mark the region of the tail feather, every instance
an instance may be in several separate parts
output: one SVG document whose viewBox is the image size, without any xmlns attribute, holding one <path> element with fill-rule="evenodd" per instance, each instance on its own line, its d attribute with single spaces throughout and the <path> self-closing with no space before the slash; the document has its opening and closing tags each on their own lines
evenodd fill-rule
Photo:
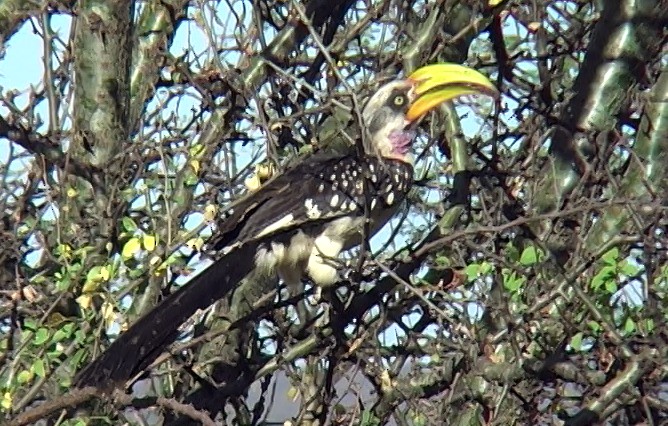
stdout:
<svg viewBox="0 0 668 426">
<path fill-rule="evenodd" d="M 74 386 L 81 388 L 88 386 L 103 388 L 120 385 L 133 377 L 151 364 L 178 335 L 178 328 L 199 309 L 204 309 L 231 292 L 236 286 L 254 267 L 254 257 L 257 244 L 244 244 L 215 262 L 185 285 L 170 295 L 152 310 L 138 320 L 104 352 L 76 375 Z"/>
</svg>

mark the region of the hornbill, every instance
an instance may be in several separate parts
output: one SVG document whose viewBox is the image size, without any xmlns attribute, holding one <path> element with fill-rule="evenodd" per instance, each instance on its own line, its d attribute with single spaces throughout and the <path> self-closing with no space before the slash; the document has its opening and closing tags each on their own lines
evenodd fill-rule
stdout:
<svg viewBox="0 0 668 426">
<path fill-rule="evenodd" d="M 384 225 L 394 213 L 411 188 L 413 176 L 411 148 L 415 133 L 412 128 L 418 119 L 443 102 L 462 95 L 481 93 L 495 95 L 496 89 L 487 78 L 475 70 L 457 64 L 435 64 L 420 68 L 406 78 L 390 82 L 379 89 L 368 101 L 362 111 L 362 122 L 365 127 L 362 142 L 363 152 L 334 156 L 315 155 L 267 182 L 258 190 L 234 203 L 230 215 L 221 221 L 210 244 L 215 252 L 221 254 L 217 260 L 138 320 L 103 353 L 76 376 L 76 387 L 93 386 L 104 389 L 122 385 L 152 363 L 179 334 L 178 328 L 198 310 L 206 308 L 229 293 L 246 275 L 279 277 L 289 284 L 298 283 L 305 276 L 321 287 L 331 286 L 340 279 L 335 259 L 340 252 L 360 244 Z"/>
</svg>

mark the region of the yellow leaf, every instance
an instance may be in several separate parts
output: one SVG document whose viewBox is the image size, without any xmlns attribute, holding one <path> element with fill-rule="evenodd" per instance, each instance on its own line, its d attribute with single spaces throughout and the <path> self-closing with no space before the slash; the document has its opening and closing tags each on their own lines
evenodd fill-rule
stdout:
<svg viewBox="0 0 668 426">
<path fill-rule="evenodd" d="M 156 246 L 156 237 L 151 235 L 144 235 L 143 238 L 143 245 L 146 250 L 150 252 L 154 250 Z"/>
<path fill-rule="evenodd" d="M 210 204 L 205 207 L 204 216 L 206 221 L 212 221 L 216 218 L 217 212 L 217 208 L 214 204 Z"/>
<path fill-rule="evenodd" d="M 489 6 L 492 7 L 496 6 L 502 2 L 504 0 L 489 0 L 488 3 Z"/>
<path fill-rule="evenodd" d="M 161 262 L 161 257 L 159 256 L 153 256 L 150 260 L 149 262 L 150 266 L 154 266 Z"/>
<path fill-rule="evenodd" d="M 257 174 L 255 174 L 249 178 L 245 179 L 244 184 L 246 186 L 248 190 L 253 191 L 257 190 L 260 186 L 261 182 L 260 179 Z"/>
<path fill-rule="evenodd" d="M 89 309 L 92 303 L 92 296 L 87 294 L 86 294 L 79 296 L 76 300 L 77 304 L 84 310 Z"/>
<path fill-rule="evenodd" d="M 76 189 L 70 187 L 70 188 L 67 189 L 67 195 L 69 198 L 73 198 L 77 196 L 78 193 Z"/>
<path fill-rule="evenodd" d="M 189 240 L 185 243 L 187 247 L 191 248 L 191 249 L 199 251 L 202 247 L 204 243 L 204 241 L 201 237 L 197 237 Z"/>
<path fill-rule="evenodd" d="M 99 281 L 91 280 L 87 280 L 84 284 L 82 289 L 82 293 L 88 294 L 89 293 L 94 293 L 99 287 Z"/>
<path fill-rule="evenodd" d="M 8 410 L 12 407 L 12 394 L 9 392 L 5 392 L 3 395 L 2 400 L 0 403 L 3 409 Z"/>
<path fill-rule="evenodd" d="M 108 281 L 110 277 L 110 271 L 108 266 L 106 265 L 100 269 L 100 276 L 103 281 Z"/>
<path fill-rule="evenodd" d="M 190 160 L 190 165 L 196 174 L 197 173 L 198 173 L 200 169 L 200 161 L 195 159 L 191 159 L 193 160 Z"/>
<path fill-rule="evenodd" d="M 107 302 L 104 302 L 101 308 L 102 319 L 103 318 L 105 322 L 107 327 L 110 327 L 114 323 L 116 315 L 115 312 L 114 307 L 111 303 Z"/>
<path fill-rule="evenodd" d="M 292 401 L 296 401 L 299 396 L 300 392 L 299 391 L 296 387 L 293 387 L 291 386 L 288 391 L 288 398 L 292 400 Z"/>
<path fill-rule="evenodd" d="M 68 259 L 68 260 L 72 258 L 72 249 L 70 245 L 66 244 L 60 244 L 56 249 L 56 253 L 63 257 L 64 259 Z"/>
<path fill-rule="evenodd" d="M 141 244 L 139 238 L 133 237 L 124 245 L 122 251 L 122 255 L 123 259 L 129 259 L 133 257 L 141 248 Z"/>
<path fill-rule="evenodd" d="M 200 144 L 194 144 L 196 145 L 192 145 L 189 149 L 189 153 L 190 157 L 200 158 L 205 152 L 206 151 L 204 146 Z"/>
<path fill-rule="evenodd" d="M 99 288 L 99 284 L 106 281 L 110 278 L 110 274 L 109 270 L 107 266 L 95 266 L 87 273 L 86 280 L 82 289 L 82 293 L 88 293 L 95 292 Z"/>
<path fill-rule="evenodd" d="M 259 178 L 262 181 L 264 181 L 271 177 L 275 172 L 274 164 L 270 163 L 268 164 L 260 164 L 255 166 L 255 173 Z"/>
</svg>

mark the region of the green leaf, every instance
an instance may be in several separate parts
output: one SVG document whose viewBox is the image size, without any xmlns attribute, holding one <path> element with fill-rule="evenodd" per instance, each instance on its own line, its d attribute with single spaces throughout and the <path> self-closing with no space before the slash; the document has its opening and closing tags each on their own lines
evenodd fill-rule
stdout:
<svg viewBox="0 0 668 426">
<path fill-rule="evenodd" d="M 624 327 L 624 329 L 625 333 L 630 334 L 634 333 L 636 330 L 636 326 L 635 322 L 632 318 L 628 317 L 625 322 Z"/>
<path fill-rule="evenodd" d="M 537 249 L 533 246 L 527 246 L 523 251 L 520 257 L 520 264 L 527 266 L 536 264 L 538 261 L 538 253 Z"/>
<path fill-rule="evenodd" d="M 137 230 L 137 226 L 133 219 L 129 217 L 123 217 L 122 220 L 122 226 L 124 230 L 131 233 Z"/>
<path fill-rule="evenodd" d="M 189 169 L 185 171 L 185 177 L 184 181 L 185 185 L 190 186 L 196 186 L 199 181 L 199 177 L 191 170 L 193 169 Z"/>
<path fill-rule="evenodd" d="M 617 262 L 619 255 L 619 249 L 615 247 L 604 254 L 603 254 L 602 258 L 603 262 L 609 265 L 615 265 Z"/>
<path fill-rule="evenodd" d="M 505 255 L 508 261 L 513 263 L 518 261 L 520 256 L 519 250 L 518 250 L 516 246 L 511 243 L 509 243 L 505 248 Z"/>
<path fill-rule="evenodd" d="M 475 264 L 470 264 L 465 267 L 465 272 L 467 276 L 468 281 L 473 281 L 478 278 L 480 269 L 480 264 L 474 263 Z"/>
<path fill-rule="evenodd" d="M 37 346 L 41 346 L 42 345 L 49 340 L 49 330 L 43 327 L 37 330 L 33 339 L 33 344 Z"/>
<path fill-rule="evenodd" d="M 29 318 L 25 318 L 23 324 L 23 328 L 26 330 L 33 331 L 37 330 L 38 326 L 36 321 L 33 319 Z"/>
<path fill-rule="evenodd" d="M 380 424 L 380 420 L 376 417 L 373 414 L 369 409 L 366 409 L 366 410 L 362 412 L 362 416 L 360 424 L 360 426 L 379 426 Z"/>
<path fill-rule="evenodd" d="M 612 279 L 616 278 L 616 268 L 611 265 L 607 265 L 602 268 L 594 277 L 591 282 L 591 286 L 594 290 L 598 290 L 602 286 L 608 281 Z"/>
<path fill-rule="evenodd" d="M 617 292 L 618 288 L 617 284 L 615 279 L 610 279 L 606 281 L 605 282 L 605 288 L 608 293 L 613 294 Z"/>
<path fill-rule="evenodd" d="M 56 343 L 63 340 L 68 338 L 71 336 L 74 325 L 73 323 L 67 323 L 62 327 L 55 332 L 53 337 L 52 338 L 52 343 Z"/>
<path fill-rule="evenodd" d="M 70 273 L 63 275 L 61 273 L 60 277 L 56 277 L 56 289 L 60 292 L 64 292 L 69 290 L 71 285 L 71 278 L 69 274 Z"/>
<path fill-rule="evenodd" d="M 630 261 L 626 260 L 622 265 L 620 269 L 620 272 L 624 275 L 628 277 L 630 277 L 635 276 L 639 274 L 641 270 L 641 266 L 631 263 Z"/>
<path fill-rule="evenodd" d="M 480 274 L 485 275 L 489 274 L 492 270 L 493 268 L 491 263 L 487 262 L 483 262 L 482 261 L 481 266 Z"/>
<path fill-rule="evenodd" d="M 588 324 L 589 328 L 595 333 L 599 333 L 602 329 L 601 325 L 598 322 L 590 320 L 587 324 Z"/>
<path fill-rule="evenodd" d="M 75 352 L 75 353 L 70 359 L 73 366 L 78 367 L 80 364 L 86 353 L 86 349 L 80 349 Z"/>
<path fill-rule="evenodd" d="M 413 411 L 412 409 L 412 425 L 417 426 L 423 426 L 427 425 L 427 420 L 426 416 L 422 413 L 418 411 Z"/>
<path fill-rule="evenodd" d="M 644 320 L 644 324 L 645 332 L 647 333 L 651 333 L 653 332 L 655 328 L 655 324 L 653 319 L 652 318 L 648 318 Z"/>
<path fill-rule="evenodd" d="M 573 349 L 577 351 L 582 351 L 583 334 L 584 333 L 580 332 L 576 334 L 571 338 L 570 345 Z"/>
<path fill-rule="evenodd" d="M 515 271 L 503 270 L 504 288 L 510 292 L 513 293 L 517 292 L 522 286 L 525 282 L 526 278 L 522 276 L 518 276 Z"/>
<path fill-rule="evenodd" d="M 32 366 L 32 370 L 38 377 L 43 378 L 46 376 L 46 371 L 45 367 L 44 362 L 41 358 L 37 358 L 34 362 Z"/>
<path fill-rule="evenodd" d="M 25 384 L 31 381 L 33 376 L 34 375 L 30 372 L 26 370 L 23 370 L 17 374 L 17 381 L 19 385 Z"/>
<path fill-rule="evenodd" d="M 189 155 L 192 157 L 197 157 L 205 153 L 205 148 L 202 144 L 198 143 L 195 143 L 189 147 Z"/>
<path fill-rule="evenodd" d="M 137 279 L 141 277 L 145 274 L 146 271 L 144 269 L 138 268 L 132 268 L 128 273 L 128 277 L 132 279 Z"/>
</svg>

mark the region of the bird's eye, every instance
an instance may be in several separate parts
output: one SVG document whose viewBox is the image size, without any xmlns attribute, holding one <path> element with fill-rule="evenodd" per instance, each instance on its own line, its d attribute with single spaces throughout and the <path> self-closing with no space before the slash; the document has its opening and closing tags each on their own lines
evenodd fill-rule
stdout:
<svg viewBox="0 0 668 426">
<path fill-rule="evenodd" d="M 404 106 L 405 105 L 407 100 L 405 95 L 396 95 L 393 100 L 393 104 L 398 107 Z"/>
</svg>

